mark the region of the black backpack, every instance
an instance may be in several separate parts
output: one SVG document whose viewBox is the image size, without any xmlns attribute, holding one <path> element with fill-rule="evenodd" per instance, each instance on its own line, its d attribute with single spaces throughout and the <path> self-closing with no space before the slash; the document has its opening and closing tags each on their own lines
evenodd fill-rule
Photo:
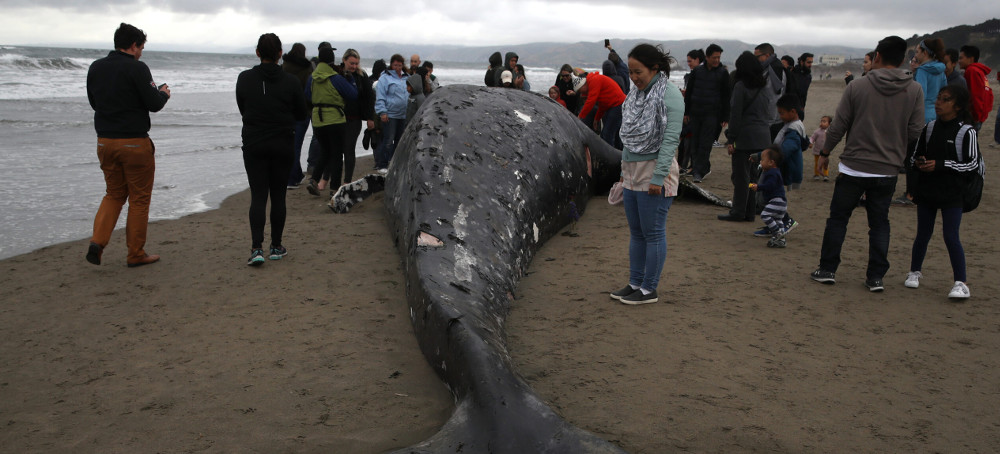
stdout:
<svg viewBox="0 0 1000 454">
<path fill-rule="evenodd" d="M 963 214 L 974 210 L 979 206 L 982 196 L 984 181 L 984 169 L 981 154 L 979 155 L 979 167 L 978 171 L 972 172 L 965 179 L 963 186 Z"/>
</svg>

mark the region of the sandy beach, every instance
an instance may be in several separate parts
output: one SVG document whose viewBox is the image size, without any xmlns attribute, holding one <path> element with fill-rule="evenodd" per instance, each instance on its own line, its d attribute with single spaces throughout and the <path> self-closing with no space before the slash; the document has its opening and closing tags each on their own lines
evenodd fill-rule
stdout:
<svg viewBox="0 0 1000 454">
<path fill-rule="evenodd" d="M 789 208 L 802 225 L 789 236 L 787 249 L 770 249 L 751 233 L 761 224 L 717 221 L 724 208 L 678 197 L 667 219 L 669 248 L 657 305 L 623 306 L 606 295 L 627 281 L 627 225 L 622 210 L 595 196 L 575 229 L 577 237 L 555 236 L 538 254 L 518 289 L 507 323 L 508 345 L 520 373 L 561 416 L 633 453 L 994 452 L 1000 447 L 1000 282 L 996 220 L 1000 214 L 999 148 L 991 148 L 995 113 L 990 115 L 979 140 L 988 168 L 982 205 L 963 219 L 962 234 L 972 298 L 962 303 L 947 300 L 953 277 L 938 223 L 919 290 L 903 287 L 916 227 L 916 209 L 894 205 L 890 211 L 892 230 L 886 291 L 872 295 L 863 285 L 867 251 L 867 227 L 863 209 L 854 212 L 835 286 L 814 283 L 807 275 L 816 267 L 833 184 L 811 180 L 812 156 L 807 153 L 804 188 L 789 195 Z M 160 264 L 126 269 L 124 231 L 116 231 L 99 267 L 84 262 L 88 239 L 59 244 L 1 261 L 0 349 L 0 451 L 14 453 L 250 452 L 255 453 L 380 453 L 412 445 L 433 435 L 452 413 L 452 397 L 422 357 L 410 325 L 400 258 L 387 227 L 382 194 L 341 215 L 332 214 L 325 202 L 301 189 L 290 192 L 284 259 L 249 269 L 248 191 L 229 197 L 219 209 L 150 225 L 147 252 L 163 255 Z M 806 109 L 806 131 L 812 133 L 821 115 L 834 113 L 844 81 L 813 81 Z M 702 186 L 728 199 L 732 192 L 726 150 L 717 147 L 712 154 L 713 170 Z M 370 158 L 362 158 L 357 169 L 370 169 Z"/>
</svg>

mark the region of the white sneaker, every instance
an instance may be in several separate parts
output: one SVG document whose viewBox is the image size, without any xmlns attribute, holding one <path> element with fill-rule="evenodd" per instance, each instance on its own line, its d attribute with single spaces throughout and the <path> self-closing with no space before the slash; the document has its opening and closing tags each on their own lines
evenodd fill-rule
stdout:
<svg viewBox="0 0 1000 454">
<path fill-rule="evenodd" d="M 909 288 L 919 288 L 919 280 L 922 276 L 921 271 L 909 271 L 904 283 L 905 286 Z"/>
<path fill-rule="evenodd" d="M 970 291 L 966 284 L 960 281 L 956 281 L 953 287 L 948 296 L 949 298 L 958 299 L 965 299 L 970 297 Z"/>
</svg>

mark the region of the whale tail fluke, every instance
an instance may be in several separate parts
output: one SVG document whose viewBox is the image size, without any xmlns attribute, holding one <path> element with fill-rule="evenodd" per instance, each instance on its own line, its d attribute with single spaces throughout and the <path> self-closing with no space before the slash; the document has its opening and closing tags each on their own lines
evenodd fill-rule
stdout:
<svg viewBox="0 0 1000 454">
<path fill-rule="evenodd" d="M 395 451 L 391 454 L 492 453 L 497 454 L 626 454 L 622 449 L 590 433 L 570 424 L 557 415 L 533 394 L 522 395 L 522 402 L 508 402 L 497 408 L 480 408 L 476 410 L 475 397 L 471 396 L 460 402 L 452 416 L 442 429 L 430 438 L 416 445 Z"/>
</svg>

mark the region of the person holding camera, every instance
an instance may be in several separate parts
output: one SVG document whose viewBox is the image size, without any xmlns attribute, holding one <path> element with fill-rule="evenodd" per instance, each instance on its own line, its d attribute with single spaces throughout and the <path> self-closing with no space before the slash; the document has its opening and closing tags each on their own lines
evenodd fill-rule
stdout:
<svg viewBox="0 0 1000 454">
<path fill-rule="evenodd" d="M 161 110 L 170 97 L 170 89 L 166 84 L 156 85 L 147 66 L 140 61 L 147 37 L 143 31 L 129 24 L 121 23 L 114 35 L 115 50 L 90 65 L 87 77 L 87 93 L 89 102 L 94 111 L 94 125 L 98 136 L 97 153 L 106 182 L 106 193 L 95 216 L 93 233 L 86 257 L 87 262 L 97 265 L 101 263 L 103 251 L 109 242 L 123 205 L 129 203 L 126 225 L 127 265 L 133 267 L 154 263 L 161 257 L 147 254 L 144 248 L 148 224 L 148 216 L 155 171 L 154 145 L 148 135 L 151 124 L 149 113 Z"/>
</svg>

